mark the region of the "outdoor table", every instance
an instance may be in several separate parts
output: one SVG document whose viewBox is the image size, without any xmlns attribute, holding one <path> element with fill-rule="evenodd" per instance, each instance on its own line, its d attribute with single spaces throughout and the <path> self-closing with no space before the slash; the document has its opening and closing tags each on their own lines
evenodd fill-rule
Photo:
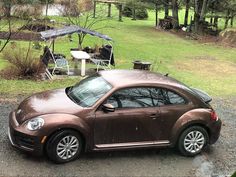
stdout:
<svg viewBox="0 0 236 177">
<path fill-rule="evenodd" d="M 74 59 L 78 61 L 79 60 L 81 60 L 81 76 L 85 76 L 86 64 L 86 60 L 89 59 L 90 59 L 90 55 L 87 53 L 83 51 L 71 51 L 71 54 Z M 76 66 L 77 68 L 77 63 Z"/>
</svg>

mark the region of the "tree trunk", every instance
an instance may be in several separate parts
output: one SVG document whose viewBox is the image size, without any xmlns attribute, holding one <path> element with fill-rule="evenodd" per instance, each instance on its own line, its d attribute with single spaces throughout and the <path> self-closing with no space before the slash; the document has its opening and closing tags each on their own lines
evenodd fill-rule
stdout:
<svg viewBox="0 0 236 177">
<path fill-rule="evenodd" d="M 46 0 L 46 18 L 48 15 L 48 8 L 49 4 L 48 0 Z"/>
<path fill-rule="evenodd" d="M 5 16 L 8 18 L 12 17 L 11 16 L 11 6 L 10 1 L 7 5 L 6 3 L 5 10 Z"/>
<path fill-rule="evenodd" d="M 174 29 L 178 29 L 179 27 L 179 22 L 178 11 L 178 7 L 177 0 L 172 0 L 172 8 L 173 22 L 173 27 Z"/>
<path fill-rule="evenodd" d="M 227 10 L 227 12 L 226 16 L 224 29 L 226 29 L 228 27 L 228 23 L 230 18 L 230 10 Z"/>
<path fill-rule="evenodd" d="M 205 20 L 205 16 L 207 5 L 208 0 L 203 0 L 203 2 L 200 16 L 200 21 L 204 21 Z"/>
<path fill-rule="evenodd" d="M 119 4 L 119 21 L 122 22 L 122 4 Z"/>
<path fill-rule="evenodd" d="M 200 0 L 194 0 L 194 5 L 195 3 L 194 8 L 194 31 L 197 32 L 198 32 L 199 26 L 200 17 L 199 12 L 200 7 L 198 6 L 200 6 L 199 1 Z"/>
<path fill-rule="evenodd" d="M 84 35 L 80 33 L 79 35 L 78 33 L 78 40 L 79 38 L 78 45 L 78 49 L 81 50 L 82 50 L 83 36 Z"/>
<path fill-rule="evenodd" d="M 108 17 L 111 17 L 111 3 L 108 3 Z"/>
<path fill-rule="evenodd" d="M 97 17 L 96 16 L 96 1 L 94 1 L 93 14 L 93 18 Z"/>
<path fill-rule="evenodd" d="M 165 18 L 167 18 L 169 15 L 169 0 L 165 0 L 164 3 L 165 14 Z"/>
<path fill-rule="evenodd" d="M 185 13 L 184 26 L 187 26 L 188 24 L 189 8 L 190 8 L 190 0 L 186 0 L 186 9 Z"/>
<path fill-rule="evenodd" d="M 156 18 L 156 28 L 158 25 L 158 4 L 156 2 L 155 6 Z"/>
<path fill-rule="evenodd" d="M 133 17 L 132 20 L 136 20 L 136 10 L 134 6 L 132 9 L 132 13 Z"/>
<path fill-rule="evenodd" d="M 8 23 L 8 33 L 9 33 L 6 40 L 5 41 L 3 45 L 2 47 L 1 45 L 0 52 L 0 53 L 4 50 L 8 43 L 10 42 L 12 33 L 11 20 L 11 18 L 9 18 L 7 19 Z"/>
<path fill-rule="evenodd" d="M 232 14 L 231 21 L 231 27 L 233 27 L 234 16 Z"/>
<path fill-rule="evenodd" d="M 218 17 L 217 15 L 214 19 L 214 25 L 217 31 L 218 29 Z"/>
</svg>

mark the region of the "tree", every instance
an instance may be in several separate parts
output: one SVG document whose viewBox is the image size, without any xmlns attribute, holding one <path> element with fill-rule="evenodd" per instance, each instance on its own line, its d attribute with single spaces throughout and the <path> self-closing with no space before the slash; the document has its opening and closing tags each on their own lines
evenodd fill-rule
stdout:
<svg viewBox="0 0 236 177">
<path fill-rule="evenodd" d="M 178 8 L 179 10 L 178 4 L 178 0 L 172 0 L 172 9 L 173 23 L 173 27 L 174 29 L 178 29 L 179 27 L 179 18 L 178 11 L 179 13 Z"/>
<path fill-rule="evenodd" d="M 77 25 L 83 28 L 96 30 L 109 27 L 107 25 L 103 25 L 96 28 L 95 27 L 95 26 L 103 21 L 105 21 L 109 19 L 103 14 L 104 12 L 102 8 L 100 11 L 97 11 L 96 18 L 93 18 L 93 14 L 90 10 L 86 10 L 90 8 L 82 6 L 86 4 L 81 4 L 82 1 L 80 0 L 76 0 L 74 5 L 77 5 L 77 7 L 73 6 L 72 8 L 77 11 L 73 12 L 77 14 L 76 16 L 73 16 L 74 14 L 71 15 L 71 10 L 69 9 L 66 10 L 65 14 L 67 17 L 68 22 L 73 25 Z M 78 44 L 78 48 L 82 49 L 82 45 L 87 33 L 81 33 L 83 32 L 79 33 L 78 34 L 79 41 Z M 85 1 L 87 0 L 82 0 Z"/>
<path fill-rule="evenodd" d="M 164 6 L 165 16 L 166 19 L 169 15 L 169 0 L 164 0 L 163 2 Z"/>
<path fill-rule="evenodd" d="M 11 11 L 12 7 L 15 3 L 15 1 L 11 0 L 2 0 L 2 8 L 4 12 L 3 16 L 4 15 L 6 17 L 10 17 L 11 15 Z"/>
<path fill-rule="evenodd" d="M 126 0 L 122 2 L 126 5 L 125 6 L 123 13 L 128 16 L 129 16 L 130 12 L 132 15 L 132 20 L 136 20 L 137 18 L 140 19 L 144 19 L 148 17 L 148 14 L 146 9 L 147 3 L 144 2 L 146 1 L 138 0 Z M 151 0 L 150 3 L 152 2 Z"/>
<path fill-rule="evenodd" d="M 155 25 L 157 28 L 158 24 L 158 11 L 163 7 L 161 6 L 165 7 L 165 16 L 167 15 L 168 17 L 169 11 L 169 0 L 141 0 L 141 2 L 146 3 L 146 7 L 149 9 L 154 9 L 155 11 Z M 168 10 L 168 15 L 167 12 L 167 8 Z"/>
<path fill-rule="evenodd" d="M 7 35 L 4 41 L 2 42 L 1 40 L 0 45 L 0 53 L 4 50 L 8 43 L 10 42 L 14 27 L 13 25 L 14 25 L 13 21 L 13 17 L 11 17 L 11 10 L 14 5 L 21 4 L 33 4 L 39 2 L 36 0 L 2 0 L 2 8 L 4 11 L 0 18 L 1 18 L 0 29 L 2 29 L 4 28 L 7 33 Z M 18 33 L 20 30 L 20 28 L 18 28 L 17 31 L 13 31 L 16 33 Z M 26 19 L 25 24 L 27 24 L 31 21 L 27 20 Z"/>
<path fill-rule="evenodd" d="M 185 12 L 184 25 L 185 26 L 189 25 L 188 24 L 188 20 L 190 5 L 190 0 L 186 0 Z"/>
<path fill-rule="evenodd" d="M 46 16 L 45 14 L 46 18 L 48 15 L 48 10 L 49 4 L 51 4 L 55 1 L 53 0 L 38 0 L 40 3 L 46 5 Z"/>
</svg>

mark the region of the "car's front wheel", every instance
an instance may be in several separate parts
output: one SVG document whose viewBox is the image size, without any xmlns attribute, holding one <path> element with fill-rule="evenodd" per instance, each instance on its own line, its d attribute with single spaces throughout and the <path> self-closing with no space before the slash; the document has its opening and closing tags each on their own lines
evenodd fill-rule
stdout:
<svg viewBox="0 0 236 177">
<path fill-rule="evenodd" d="M 77 132 L 70 130 L 64 130 L 55 134 L 51 137 L 47 143 L 46 148 L 47 154 L 50 159 L 57 163 L 64 163 L 77 159 L 82 149 L 82 141 L 81 136 Z"/>
<path fill-rule="evenodd" d="M 198 126 L 192 126 L 183 131 L 179 138 L 178 147 L 178 148 L 183 155 L 188 156 L 193 156 L 199 154 L 202 150 L 207 144 L 209 140 L 209 137 L 207 132 L 205 129 L 205 128 Z"/>
</svg>

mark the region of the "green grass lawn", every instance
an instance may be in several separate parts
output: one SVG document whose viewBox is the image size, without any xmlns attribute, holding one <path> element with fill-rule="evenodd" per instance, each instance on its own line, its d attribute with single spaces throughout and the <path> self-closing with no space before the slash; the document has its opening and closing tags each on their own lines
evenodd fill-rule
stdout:
<svg viewBox="0 0 236 177">
<path fill-rule="evenodd" d="M 114 39 L 116 69 L 131 69 L 133 66 L 132 61 L 139 59 L 140 60 L 152 62 L 152 70 L 156 72 L 167 73 L 179 80 L 193 87 L 196 87 L 205 90 L 213 96 L 225 96 L 236 95 L 236 48 L 229 48 L 209 43 L 205 44 L 201 44 L 195 41 L 184 39 L 168 32 L 158 30 L 154 28 L 154 13 L 150 12 L 150 18 L 147 20 L 140 20 L 134 21 L 124 17 L 123 22 L 118 22 L 116 16 L 105 22 L 110 28 L 101 29 L 100 32 L 108 35 Z M 23 93 L 28 94 L 48 89 L 64 87 L 72 84 L 80 80 L 80 77 L 72 79 L 65 78 L 67 79 L 52 81 L 42 81 L 12 80 L 6 80 L 0 79 L 0 93 L 6 94 L 11 93 L 15 95 Z M 56 51 L 67 55 L 67 58 L 70 58 L 70 48 L 75 48 L 77 45 L 77 36 L 73 34 L 73 41 L 70 43 L 67 37 L 56 39 Z M 93 46 L 96 44 L 106 44 L 103 40 L 95 37 L 87 36 L 85 40 L 84 46 Z M 7 64 L 6 62 L 0 59 L 0 69 L 4 68 Z M 22 45 L 28 45 L 24 42 L 21 42 Z M 159 16 L 160 18 L 163 14 L 161 12 Z M 63 21 L 62 16 L 59 21 Z M 39 56 L 42 51 L 38 51 Z M 70 66 L 74 66 L 72 62 Z M 59 19 L 56 17 L 50 17 L 53 18 Z"/>
</svg>

